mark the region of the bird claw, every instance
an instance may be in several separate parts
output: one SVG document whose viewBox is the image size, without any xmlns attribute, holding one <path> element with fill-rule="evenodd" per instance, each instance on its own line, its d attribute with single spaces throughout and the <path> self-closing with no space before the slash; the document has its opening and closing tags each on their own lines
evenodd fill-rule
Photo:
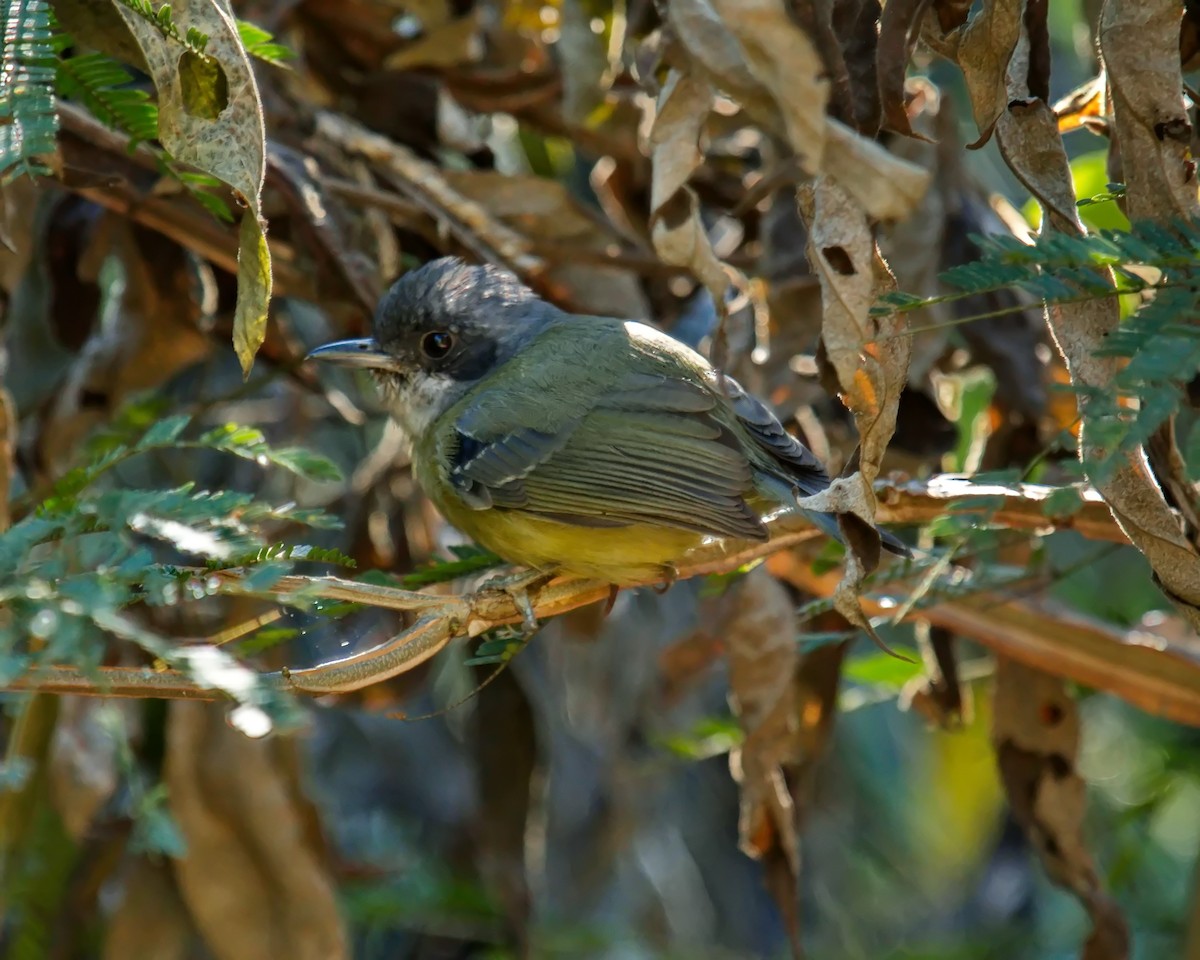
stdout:
<svg viewBox="0 0 1200 960">
<path fill-rule="evenodd" d="M 548 579 L 544 572 L 526 570 L 515 574 L 493 576 L 479 586 L 479 592 L 492 591 L 502 592 L 509 597 L 522 615 L 522 629 L 528 635 L 535 633 L 539 626 L 528 591 L 532 587 Z"/>
</svg>

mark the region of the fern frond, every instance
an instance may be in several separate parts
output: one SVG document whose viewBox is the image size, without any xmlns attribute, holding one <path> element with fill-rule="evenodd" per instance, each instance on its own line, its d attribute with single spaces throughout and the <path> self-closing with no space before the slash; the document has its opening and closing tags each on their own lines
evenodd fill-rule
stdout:
<svg viewBox="0 0 1200 960">
<path fill-rule="evenodd" d="M 38 156 L 55 153 L 58 124 L 53 85 L 55 60 L 52 42 L 51 12 L 46 0 L 8 0 L 0 14 L 0 182 L 25 172 L 31 176 L 48 172 L 47 168 L 37 162 Z"/>
<path fill-rule="evenodd" d="M 1189 385 L 1200 370 L 1200 223 L 1182 221 L 1168 224 L 1146 222 L 1133 224 L 1129 230 L 1107 230 L 1087 236 L 1047 234 L 1028 244 L 1009 236 L 976 237 L 981 259 L 946 271 L 940 278 L 953 292 L 927 299 L 900 293 L 883 298 L 875 313 L 903 312 L 1014 287 L 1049 305 L 1128 293 L 1144 293 L 1142 303 L 1108 336 L 1101 354 L 1126 360 L 1104 390 L 1075 387 L 1087 407 L 1090 448 L 1105 450 L 1105 462 L 1090 464 L 1094 477 L 1118 461 L 1119 455 L 1146 444 L 1159 427 L 1178 412 Z M 1189 445 L 1189 454 L 1200 453 L 1200 444 Z M 1200 474 L 1200 463 L 1192 463 L 1191 470 Z"/>
<path fill-rule="evenodd" d="M 205 50 L 209 40 L 208 35 L 190 26 L 185 33 L 180 33 L 178 26 L 174 20 L 171 5 L 166 2 L 156 9 L 151 0 L 115 0 L 121 5 L 146 21 L 164 36 L 177 42 L 199 57 L 206 58 Z"/>
<path fill-rule="evenodd" d="M 158 133 L 158 107 L 145 91 L 131 87 L 133 78 L 119 61 L 100 53 L 90 53 L 58 60 L 55 83 L 60 96 L 77 100 L 101 121 L 128 134 L 131 139 L 131 151 L 139 142 L 156 140 Z"/>
</svg>

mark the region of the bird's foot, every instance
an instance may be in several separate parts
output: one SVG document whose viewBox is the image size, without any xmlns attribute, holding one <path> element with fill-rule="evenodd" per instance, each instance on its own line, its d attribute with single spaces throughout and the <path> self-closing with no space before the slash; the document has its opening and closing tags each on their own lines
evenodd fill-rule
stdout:
<svg viewBox="0 0 1200 960">
<path fill-rule="evenodd" d="M 602 615 L 603 618 L 607 618 L 611 613 L 614 607 L 621 588 L 615 584 L 609 584 L 609 592 Z"/>
<path fill-rule="evenodd" d="M 553 575 L 541 571 L 525 569 L 513 574 L 493 576 L 482 583 L 478 589 L 479 592 L 501 592 L 507 595 L 522 614 L 522 628 L 530 636 L 537 631 L 539 625 L 529 595 L 529 590 L 550 580 Z"/>
<path fill-rule="evenodd" d="M 661 595 L 665 594 L 675 583 L 677 579 L 677 572 L 674 566 L 668 565 L 663 568 L 664 578 L 660 583 L 652 586 L 656 594 Z"/>
</svg>

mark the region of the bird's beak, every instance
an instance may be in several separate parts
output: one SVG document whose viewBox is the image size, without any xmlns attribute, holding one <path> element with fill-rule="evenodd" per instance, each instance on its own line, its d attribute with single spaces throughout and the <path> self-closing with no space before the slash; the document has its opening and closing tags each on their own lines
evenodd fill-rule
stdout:
<svg viewBox="0 0 1200 960">
<path fill-rule="evenodd" d="M 378 342 L 373 338 L 365 338 L 338 341 L 329 343 L 316 348 L 309 353 L 306 358 L 326 361 L 345 366 L 363 368 L 390 369 L 395 366 L 395 358 L 381 348 Z"/>
</svg>

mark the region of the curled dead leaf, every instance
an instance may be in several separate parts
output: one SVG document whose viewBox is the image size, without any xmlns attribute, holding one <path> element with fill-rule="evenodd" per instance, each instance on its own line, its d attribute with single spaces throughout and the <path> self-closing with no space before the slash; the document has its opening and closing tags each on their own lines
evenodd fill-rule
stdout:
<svg viewBox="0 0 1200 960">
<path fill-rule="evenodd" d="M 1083 955 L 1091 960 L 1125 960 L 1129 955 L 1129 930 L 1118 906 L 1103 890 L 1083 834 L 1086 805 L 1086 785 L 1076 769 L 1080 736 L 1079 710 L 1060 679 L 1001 657 L 997 662 L 992 735 L 1001 777 L 1014 817 L 1022 825 L 1052 880 L 1073 892 L 1092 918 L 1093 928 Z"/>
<path fill-rule="evenodd" d="M 652 168 L 651 201 L 651 237 L 656 251 L 665 262 L 689 269 L 710 292 L 719 310 L 723 310 L 728 274 L 713 250 L 700 217 L 698 198 L 686 182 L 703 161 L 698 144 L 715 93 L 708 81 L 696 74 L 672 68 L 658 97 L 654 122 L 649 134 Z"/>
<path fill-rule="evenodd" d="M 1127 212 L 1131 220 L 1155 219 L 1166 224 L 1175 219 L 1192 219 L 1200 215 L 1200 203 L 1197 199 L 1196 165 L 1191 155 L 1192 127 L 1184 97 L 1180 59 L 1161 53 L 1174 48 L 1180 41 L 1180 4 L 1171 0 L 1106 0 L 1101 11 L 1099 39 L 1108 79 L 1116 137 L 1119 142 L 1125 179 Z"/>
<path fill-rule="evenodd" d="M 226 720 L 224 704 L 177 703 L 168 717 L 165 777 L 173 813 L 186 840 L 187 854 L 175 862 L 175 875 L 186 907 L 212 954 L 221 960 L 276 960 L 279 956 L 332 960 L 349 955 L 338 911 L 333 883 L 306 828 L 310 818 L 303 813 L 288 753 L 295 746 L 282 739 L 251 740 L 234 729 Z"/>
</svg>

